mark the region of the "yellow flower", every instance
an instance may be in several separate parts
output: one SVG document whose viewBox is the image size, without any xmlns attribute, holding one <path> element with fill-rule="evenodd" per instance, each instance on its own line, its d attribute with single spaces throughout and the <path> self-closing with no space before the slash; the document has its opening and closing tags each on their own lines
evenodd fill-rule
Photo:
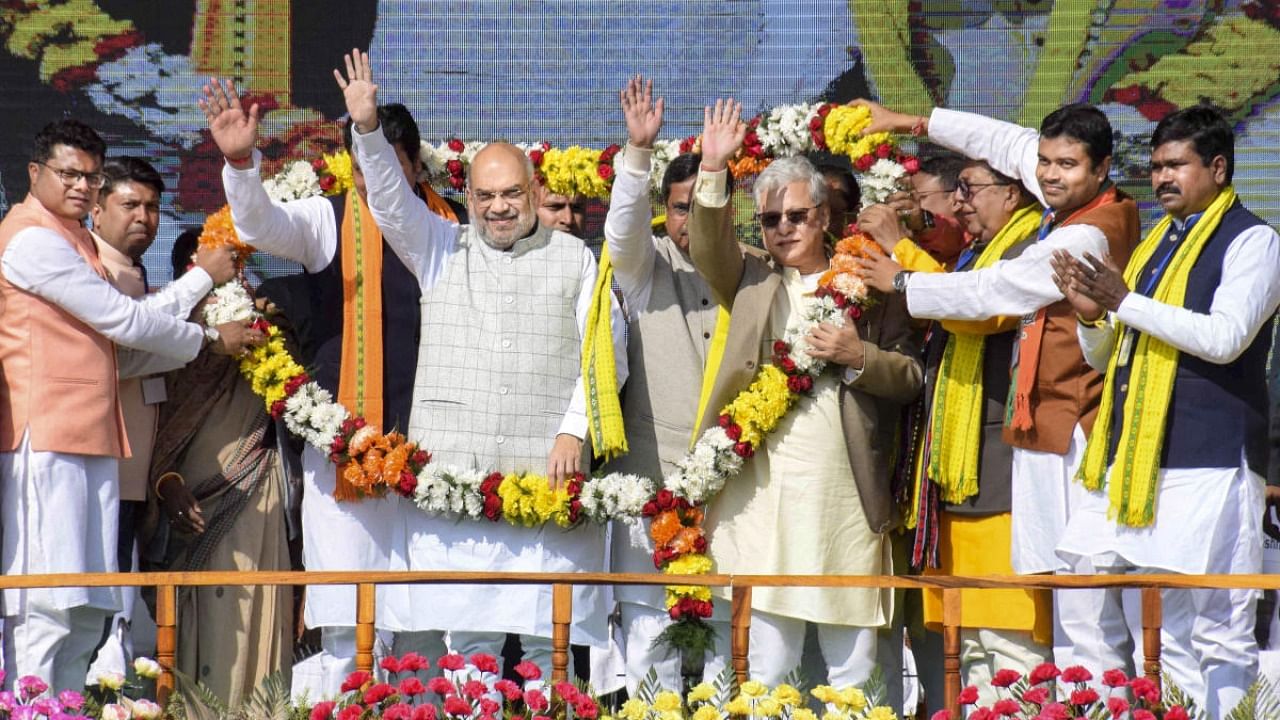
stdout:
<svg viewBox="0 0 1280 720">
<path fill-rule="evenodd" d="M 678 710 L 674 710 L 658 713 L 658 720 L 685 720 L 682 711 L 677 709 Z"/>
<path fill-rule="evenodd" d="M 855 687 L 848 687 L 840 690 L 840 704 L 847 707 L 854 712 L 861 712 L 866 706 L 866 699 L 864 693 Z"/>
<path fill-rule="evenodd" d="M 722 720 L 721 712 L 711 705 L 707 704 L 700 707 L 693 714 L 691 720 Z"/>
<path fill-rule="evenodd" d="M 767 687 L 762 683 L 757 681 L 749 681 L 740 685 L 740 692 L 742 696 L 749 698 L 757 698 L 765 695 L 768 691 Z"/>
<path fill-rule="evenodd" d="M 731 416 L 742 429 L 741 440 L 758 447 L 766 434 L 773 430 L 794 402 L 794 396 L 787 386 L 787 375 L 777 366 L 770 364 L 761 368 L 749 388 L 738 395 L 722 412 Z"/>
<path fill-rule="evenodd" d="M 700 702 L 705 702 L 711 700 L 715 695 L 716 691 L 714 686 L 707 682 L 702 682 L 692 688 L 686 697 L 687 703 L 691 705 Z"/>
<path fill-rule="evenodd" d="M 742 715 L 747 715 L 751 713 L 751 707 L 747 699 L 740 695 L 727 703 L 724 707 L 724 711 L 731 715 L 741 716 Z"/>
<path fill-rule="evenodd" d="M 323 159 L 329 172 L 336 180 L 335 184 L 327 194 L 332 195 L 341 194 L 354 187 L 351 158 L 347 151 L 342 150 L 334 154 L 323 154 Z"/>
<path fill-rule="evenodd" d="M 766 717 L 777 717 L 782 713 L 783 706 L 780 702 L 771 697 L 764 697 L 757 701 L 756 706 L 756 714 Z"/>
<path fill-rule="evenodd" d="M 639 699 L 633 698 L 626 701 L 619 710 L 618 716 L 624 720 L 644 720 L 650 709 L 648 705 Z"/>
<path fill-rule="evenodd" d="M 791 711 L 790 720 L 818 720 L 817 714 L 807 708 L 796 708 Z"/>
<path fill-rule="evenodd" d="M 828 710 L 822 715 L 822 720 L 851 720 L 849 715 L 845 712 L 837 710 Z"/>
<path fill-rule="evenodd" d="M 821 685 L 813 688 L 811 692 L 812 697 L 825 704 L 836 704 L 840 703 L 840 697 L 838 692 L 832 687 L 828 685 Z"/>
<path fill-rule="evenodd" d="M 681 708 L 681 699 L 678 693 L 670 691 L 664 691 L 658 693 L 654 700 L 653 709 L 659 712 L 667 712 L 677 710 Z"/>
<path fill-rule="evenodd" d="M 889 707 L 883 706 L 879 706 L 872 709 L 866 716 L 867 720 L 898 720 L 897 715 Z"/>
<path fill-rule="evenodd" d="M 773 698 L 786 707 L 793 707 L 800 704 L 803 699 L 801 694 L 797 688 L 787 684 L 781 684 L 776 687 L 771 694 Z"/>
</svg>

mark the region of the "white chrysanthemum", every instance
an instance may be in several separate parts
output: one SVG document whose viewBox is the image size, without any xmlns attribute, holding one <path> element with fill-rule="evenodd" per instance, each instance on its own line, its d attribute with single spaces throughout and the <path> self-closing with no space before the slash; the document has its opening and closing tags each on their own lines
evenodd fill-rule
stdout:
<svg viewBox="0 0 1280 720">
<path fill-rule="evenodd" d="M 835 276 L 832 283 L 834 289 L 855 302 L 860 302 L 866 299 L 868 294 L 868 288 L 860 277 L 852 273 L 840 273 Z"/>
</svg>

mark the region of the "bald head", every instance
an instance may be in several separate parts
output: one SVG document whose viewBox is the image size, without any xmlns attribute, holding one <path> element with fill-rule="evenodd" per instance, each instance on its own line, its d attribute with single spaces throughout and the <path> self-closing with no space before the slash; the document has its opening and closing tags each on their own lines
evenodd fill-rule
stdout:
<svg viewBox="0 0 1280 720">
<path fill-rule="evenodd" d="M 522 150 L 508 143 L 491 143 L 476 153 L 468 171 L 468 203 L 472 223 L 483 241 L 495 248 L 506 249 L 531 232 L 536 222 L 535 205 L 531 186 L 534 175 L 534 166 Z"/>
</svg>

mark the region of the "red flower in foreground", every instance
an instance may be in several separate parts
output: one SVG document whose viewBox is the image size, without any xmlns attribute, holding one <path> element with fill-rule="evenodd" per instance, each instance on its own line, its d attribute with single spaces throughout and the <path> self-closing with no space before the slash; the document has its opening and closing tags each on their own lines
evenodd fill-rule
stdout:
<svg viewBox="0 0 1280 720">
<path fill-rule="evenodd" d="M 983 707 L 976 709 L 968 715 L 968 720 L 992 720 L 995 716 L 993 712 L 990 709 Z"/>
<path fill-rule="evenodd" d="M 397 703 L 386 708 L 381 715 L 381 720 L 412 720 L 413 713 L 413 709 L 410 705 L 403 703 Z"/>
<path fill-rule="evenodd" d="M 312 709 L 309 716 L 310 720 L 329 720 L 331 717 L 336 704 L 334 701 L 326 701 L 315 704 Z"/>
<path fill-rule="evenodd" d="M 472 711 L 471 704 L 465 700 L 456 696 L 450 696 L 444 701 L 443 709 L 446 714 L 460 716 L 470 715 Z"/>
<path fill-rule="evenodd" d="M 406 697 L 413 697 L 427 693 L 427 687 L 416 677 L 411 676 L 401 681 L 399 688 L 399 692 Z"/>
<path fill-rule="evenodd" d="M 1174 706 L 1166 712 L 1164 720 L 1189 720 L 1188 712 L 1180 706 Z"/>
<path fill-rule="evenodd" d="M 524 701 L 531 711 L 538 712 L 545 710 L 549 707 L 549 703 L 545 695 L 540 690 L 529 690 L 524 693 Z"/>
<path fill-rule="evenodd" d="M 382 669 L 388 673 L 398 673 L 401 671 L 401 667 L 399 659 L 393 656 L 388 656 L 381 661 L 379 665 Z"/>
<path fill-rule="evenodd" d="M 345 707 L 341 710 L 337 716 L 337 720 L 359 720 L 364 710 L 364 709 L 361 705 L 357 704 Z"/>
<path fill-rule="evenodd" d="M 384 683 L 379 683 L 371 687 L 364 693 L 363 700 L 366 705 L 375 705 L 390 697 L 395 694 L 395 688 L 388 684 Z"/>
<path fill-rule="evenodd" d="M 963 688 L 957 700 L 960 705 L 971 705 L 977 702 L 978 698 L 978 692 L 976 687 L 972 686 L 968 686 Z"/>
<path fill-rule="evenodd" d="M 482 682 L 478 680 L 467 680 L 462 687 L 462 694 L 473 699 L 478 699 L 484 696 L 488 691 L 488 687 Z"/>
<path fill-rule="evenodd" d="M 366 671 L 357 671 L 348 675 L 341 687 L 341 692 L 347 692 L 360 689 L 363 685 L 371 680 L 371 674 Z"/>
<path fill-rule="evenodd" d="M 1091 688 L 1085 688 L 1072 691 L 1070 698 L 1071 704 L 1078 706 L 1091 705 L 1099 700 L 1099 694 Z"/>
<path fill-rule="evenodd" d="M 1144 709 L 1138 709 L 1133 711 L 1132 720 L 1158 720 L 1152 712 Z"/>
<path fill-rule="evenodd" d="M 521 688 L 515 683 L 509 680 L 503 679 L 498 681 L 494 685 L 494 689 L 501 693 L 506 700 L 513 702 L 520 700 L 523 695 Z"/>
<path fill-rule="evenodd" d="M 525 680 L 537 680 L 541 678 L 542 674 L 541 669 L 535 663 L 528 661 L 522 661 L 514 667 L 515 673 Z"/>
<path fill-rule="evenodd" d="M 858 158 L 854 163 L 854 168 L 860 172 L 867 172 L 874 165 L 876 158 L 871 154 L 867 154 Z"/>
<path fill-rule="evenodd" d="M 733 450 L 736 454 L 745 459 L 751 458 L 754 454 L 754 448 L 750 443 L 744 442 L 738 442 L 733 446 Z"/>
<path fill-rule="evenodd" d="M 1046 687 L 1033 687 L 1024 692 L 1021 698 L 1023 702 L 1039 705 L 1043 704 L 1048 699 L 1049 691 Z"/>
<path fill-rule="evenodd" d="M 411 720 L 436 720 L 437 716 L 436 706 L 428 704 L 417 706 L 414 710 Z"/>
<path fill-rule="evenodd" d="M 1041 684 L 1055 679 L 1062 673 L 1053 663 L 1043 663 L 1034 668 L 1029 675 L 1029 682 L 1033 685 Z"/>
<path fill-rule="evenodd" d="M 954 720 L 949 710 L 944 709 L 936 712 L 930 716 L 930 720 Z"/>
<path fill-rule="evenodd" d="M 997 701 L 992 707 L 992 712 L 996 715 L 1002 717 L 1009 717 L 1018 713 L 1022 709 L 1017 701 L 1008 698 Z"/>
<path fill-rule="evenodd" d="M 1068 720 L 1071 716 L 1069 711 L 1065 705 L 1055 702 L 1044 706 L 1037 717 L 1037 720 Z"/>
<path fill-rule="evenodd" d="M 454 152 L 462 152 L 465 148 L 465 143 L 458 138 L 450 138 L 448 142 L 448 148 Z"/>
<path fill-rule="evenodd" d="M 427 684 L 428 690 L 441 696 L 445 696 L 454 694 L 455 690 L 454 684 L 444 677 L 437 677 L 429 680 Z"/>
<path fill-rule="evenodd" d="M 1131 691 L 1135 699 L 1146 703 L 1149 705 L 1156 705 L 1160 700 L 1160 692 L 1155 682 L 1145 677 L 1135 677 L 1129 683 Z"/>
<path fill-rule="evenodd" d="M 478 670 L 482 672 L 495 673 L 499 672 L 499 667 L 496 658 L 492 655 L 481 653 L 475 653 L 470 658 L 470 663 Z"/>
<path fill-rule="evenodd" d="M 1108 710 L 1113 718 L 1119 718 L 1130 710 L 1128 701 L 1120 697 L 1109 697 L 1106 702 Z"/>
<path fill-rule="evenodd" d="M 1104 671 L 1102 678 L 1102 684 L 1108 687 L 1113 688 L 1124 687 L 1129 683 L 1129 679 L 1123 670 L 1116 669 Z"/>
<path fill-rule="evenodd" d="M 1093 679 L 1092 674 L 1085 668 L 1077 665 L 1069 667 L 1062 671 L 1061 676 L 1062 683 L 1076 683 L 1087 682 Z"/>
</svg>

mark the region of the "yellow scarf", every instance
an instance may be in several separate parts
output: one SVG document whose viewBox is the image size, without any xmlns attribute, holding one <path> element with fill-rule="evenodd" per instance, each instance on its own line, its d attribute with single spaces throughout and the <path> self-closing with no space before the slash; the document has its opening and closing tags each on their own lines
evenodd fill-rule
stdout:
<svg viewBox="0 0 1280 720">
<path fill-rule="evenodd" d="M 594 286 L 584 336 L 581 357 L 584 388 L 587 404 L 588 424 L 594 455 L 608 460 L 627 452 L 628 448 L 620 403 L 611 323 L 613 294 L 612 287 L 613 270 L 606 243 L 601 252 L 598 275 Z"/>
<path fill-rule="evenodd" d="M 940 487 L 942 500 L 949 503 L 960 503 L 978 493 L 980 444 L 984 415 L 983 392 L 983 360 L 987 335 L 952 334 L 948 339 L 939 368 L 930 415 L 928 476 Z M 1041 209 L 1032 204 L 1015 212 L 979 256 L 972 269 L 977 270 L 989 267 L 999 260 L 1011 247 L 1033 235 L 1041 223 Z"/>
<path fill-rule="evenodd" d="M 1179 359 L 1179 350 L 1147 334 L 1135 332 L 1129 391 L 1126 395 L 1114 469 L 1120 481 L 1108 484 L 1110 503 L 1108 515 L 1123 526 L 1148 527 L 1154 520 L 1156 487 L 1167 421 L 1167 415 Z M 1183 305 L 1190 273 L 1201 252 L 1236 198 L 1233 187 L 1228 186 L 1220 192 L 1175 251 L 1153 294 L 1155 301 L 1178 307 Z M 1115 345 L 1109 359 L 1097 420 L 1094 424 L 1077 478 L 1090 490 L 1099 490 L 1106 484 L 1116 370 L 1128 349 L 1123 324 L 1117 323 Z M 1148 234 L 1131 259 L 1124 274 L 1126 284 L 1132 290 L 1171 225 L 1173 219 L 1167 214 Z"/>
</svg>

